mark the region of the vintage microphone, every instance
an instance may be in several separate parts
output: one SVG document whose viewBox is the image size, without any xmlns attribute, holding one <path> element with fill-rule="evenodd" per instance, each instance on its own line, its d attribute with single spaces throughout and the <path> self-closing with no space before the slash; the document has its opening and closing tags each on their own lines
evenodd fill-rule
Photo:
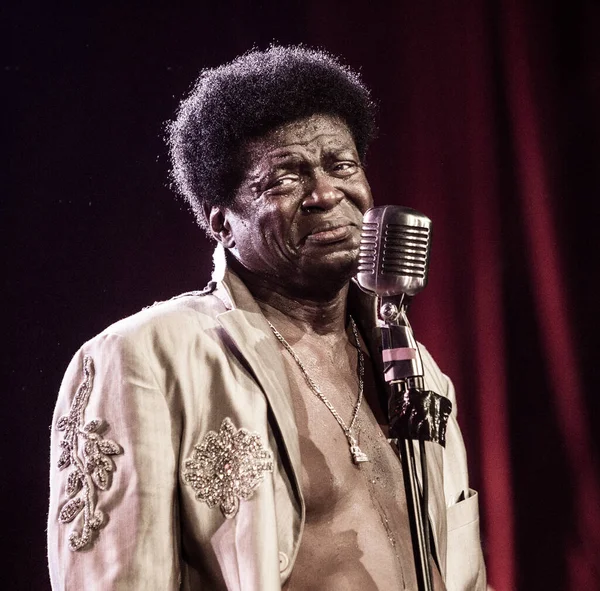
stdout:
<svg viewBox="0 0 600 591">
<path fill-rule="evenodd" d="M 390 385 L 388 411 L 390 438 L 396 439 L 403 471 L 419 591 L 433 591 L 430 558 L 428 507 L 428 485 L 425 440 L 445 445 L 446 424 L 452 407 L 448 399 L 433 392 L 424 390 L 423 367 L 421 356 L 406 314 L 409 300 L 426 286 L 431 244 L 431 220 L 422 214 L 406 207 L 394 206 L 383 206 L 370 209 L 364 215 L 358 266 L 357 281 L 362 289 L 377 296 L 377 324 L 381 329 L 384 378 Z M 420 491 L 417 474 L 414 441 L 419 441 L 422 482 Z"/>
</svg>

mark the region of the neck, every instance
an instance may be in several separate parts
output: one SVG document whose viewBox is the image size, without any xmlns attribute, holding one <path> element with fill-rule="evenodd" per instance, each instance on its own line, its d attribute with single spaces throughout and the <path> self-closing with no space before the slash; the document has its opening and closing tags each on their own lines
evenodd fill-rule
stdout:
<svg viewBox="0 0 600 591">
<path fill-rule="evenodd" d="M 283 285 L 270 278 L 261 277 L 249 272 L 239 264 L 229 264 L 243 281 L 256 300 L 268 320 L 284 330 L 293 326 L 302 334 L 329 335 L 346 333 L 346 325 L 348 282 L 334 289 L 327 289 L 323 286 L 313 289 L 295 289 L 293 285 Z"/>
</svg>

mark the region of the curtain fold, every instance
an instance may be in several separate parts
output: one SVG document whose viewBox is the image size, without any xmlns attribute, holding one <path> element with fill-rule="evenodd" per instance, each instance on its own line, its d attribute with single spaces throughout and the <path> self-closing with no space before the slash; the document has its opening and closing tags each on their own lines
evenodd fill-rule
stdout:
<svg viewBox="0 0 600 591">
<path fill-rule="evenodd" d="M 465 122 L 466 141 L 463 156 L 467 160 L 466 183 L 469 212 L 471 269 L 466 274 L 471 277 L 472 306 L 466 308 L 472 316 L 472 350 L 473 358 L 471 403 L 479 408 L 477 461 L 481 464 L 480 478 L 484 493 L 481 511 L 487 528 L 485 547 L 489 580 L 498 591 L 514 589 L 516 585 L 515 540 L 510 445 L 509 386 L 506 371 L 507 336 L 505 332 L 506 321 L 503 310 L 504 281 L 503 260 L 502 194 L 498 185 L 498 157 L 494 63 L 492 42 L 494 38 L 484 4 L 471 3 L 465 10 L 465 30 L 463 52 L 467 75 L 465 76 L 467 115 Z"/>
<path fill-rule="evenodd" d="M 570 467 L 568 474 L 563 474 L 558 485 L 571 488 L 575 508 L 574 521 L 565 546 L 568 589 L 595 589 L 599 586 L 600 528 L 600 486 L 592 436 L 589 431 L 584 391 L 569 299 L 566 289 L 567 282 L 553 205 L 560 196 L 551 181 L 550 167 L 552 162 L 542 138 L 554 138 L 558 131 L 544 128 L 543 113 L 538 103 L 540 94 L 535 92 L 534 82 L 543 82 L 545 71 L 554 65 L 547 60 L 542 64 L 534 62 L 528 45 L 531 41 L 529 22 L 522 3 L 511 0 L 506 3 L 502 25 L 502 35 L 507 99 L 515 159 L 515 173 L 519 190 L 518 198 L 525 236 L 527 262 L 533 288 L 534 309 L 540 333 L 546 371 L 550 381 L 552 398 L 549 402 L 553 407 Z M 534 63 L 538 68 L 533 74 Z"/>
</svg>

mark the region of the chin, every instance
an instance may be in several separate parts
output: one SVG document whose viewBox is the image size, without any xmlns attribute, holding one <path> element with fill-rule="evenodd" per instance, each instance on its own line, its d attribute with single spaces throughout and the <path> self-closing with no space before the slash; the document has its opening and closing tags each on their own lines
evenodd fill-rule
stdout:
<svg viewBox="0 0 600 591">
<path fill-rule="evenodd" d="M 356 251 L 331 253 L 322 257 L 312 257 L 304 267 L 301 272 L 317 281 L 324 282 L 327 284 L 338 284 L 342 286 L 349 281 L 356 274 L 358 266 L 358 248 Z"/>
</svg>

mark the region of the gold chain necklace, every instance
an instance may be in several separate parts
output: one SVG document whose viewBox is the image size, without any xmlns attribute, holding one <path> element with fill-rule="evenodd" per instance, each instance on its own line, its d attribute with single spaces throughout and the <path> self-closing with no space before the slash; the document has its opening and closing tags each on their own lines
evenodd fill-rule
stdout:
<svg viewBox="0 0 600 591">
<path fill-rule="evenodd" d="M 305 379 L 311 390 L 325 405 L 334 417 L 342 429 L 347 439 L 352 459 L 355 464 L 369 461 L 368 457 L 360 448 L 356 439 L 353 434 L 353 430 L 363 398 L 364 384 L 364 357 L 360 344 L 357 328 L 354 320 L 350 316 L 350 320 L 358 356 L 359 390 L 358 398 L 349 425 L 347 425 L 332 404 L 308 374 L 305 367 L 291 346 L 273 325 L 267 319 L 267 321 L 275 336 L 281 343 L 291 356 L 299 367 Z"/>
</svg>

